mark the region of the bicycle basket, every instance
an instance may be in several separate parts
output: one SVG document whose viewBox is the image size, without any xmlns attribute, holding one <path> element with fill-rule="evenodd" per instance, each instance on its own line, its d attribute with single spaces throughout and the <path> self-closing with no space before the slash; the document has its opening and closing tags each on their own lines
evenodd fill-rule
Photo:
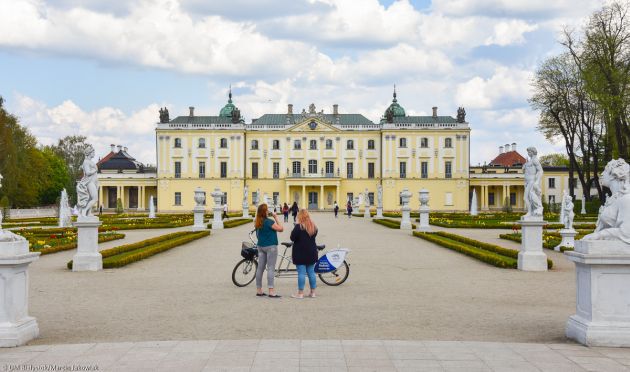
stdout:
<svg viewBox="0 0 630 372">
<path fill-rule="evenodd" d="M 258 250 L 255 248 L 243 248 L 241 251 L 241 256 L 247 260 L 253 260 L 254 258 L 258 256 Z"/>
<path fill-rule="evenodd" d="M 242 249 L 256 248 L 255 247 L 255 246 L 252 242 L 244 241 L 242 243 Z"/>
</svg>

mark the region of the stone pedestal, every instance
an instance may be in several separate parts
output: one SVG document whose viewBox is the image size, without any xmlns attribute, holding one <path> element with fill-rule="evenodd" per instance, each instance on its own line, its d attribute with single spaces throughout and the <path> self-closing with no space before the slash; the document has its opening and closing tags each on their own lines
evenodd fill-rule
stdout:
<svg viewBox="0 0 630 372">
<path fill-rule="evenodd" d="M 617 347 L 630 347 L 630 245 L 626 244 L 621 241 L 601 240 L 580 240 L 575 243 L 575 250 L 565 252 L 566 257 L 576 264 L 576 282 L 577 286 L 576 314 L 568 318 L 566 329 L 566 336 L 588 346 Z"/>
<path fill-rule="evenodd" d="M 366 206 L 364 212 L 364 218 L 371 218 L 370 206 Z"/>
<path fill-rule="evenodd" d="M 417 227 L 417 231 L 422 232 L 430 232 L 431 228 L 429 224 L 429 214 L 430 208 L 428 207 L 421 207 L 419 213 L 419 223 Z"/>
<path fill-rule="evenodd" d="M 527 271 L 547 271 L 547 257 L 543 251 L 543 239 L 542 234 L 543 226 L 547 223 L 541 218 L 522 217 L 518 222 L 521 226 L 522 232 L 521 250 L 518 255 L 518 270 Z"/>
<path fill-rule="evenodd" d="M 412 225 L 410 217 L 410 212 L 411 208 L 407 205 L 404 205 L 401 209 L 402 213 L 402 217 L 400 227 L 401 230 L 410 230 L 412 229 Z"/>
<path fill-rule="evenodd" d="M 0 347 L 14 347 L 22 345 L 35 338 L 40 334 L 36 319 L 28 315 L 29 282 L 28 265 L 39 258 L 40 252 L 29 253 L 29 242 L 25 240 L 0 242 L 0 290 L 2 294 L 0 298 Z"/>
<path fill-rule="evenodd" d="M 242 218 L 249 218 L 249 206 L 247 202 L 244 202 L 242 205 Z"/>
<path fill-rule="evenodd" d="M 563 247 L 570 248 L 574 248 L 574 239 L 577 234 L 577 231 L 573 229 L 561 229 L 559 232 L 562 238 L 562 240 L 560 244 L 553 249 L 556 251 L 561 251 L 562 246 Z"/>
<path fill-rule="evenodd" d="M 193 209 L 194 221 L 193 228 L 192 226 L 192 231 L 201 231 L 206 229 L 206 225 L 204 224 L 204 220 L 205 208 L 202 206 L 195 206 Z"/>
<path fill-rule="evenodd" d="M 376 213 L 375 218 L 383 218 L 383 213 L 382 215 L 383 210 L 383 208 L 382 206 L 378 206 L 376 209 Z"/>
<path fill-rule="evenodd" d="M 221 204 L 221 199 L 223 194 L 219 188 L 215 188 L 214 192 L 210 195 L 213 197 L 214 203 L 213 210 L 213 214 L 212 229 L 215 230 L 219 229 L 223 229 L 224 227 L 222 219 L 223 206 Z"/>
<path fill-rule="evenodd" d="M 73 258 L 73 271 L 97 271 L 102 270 L 102 257 L 98 250 L 98 227 L 102 224 L 95 215 L 88 217 L 79 217 L 78 221 L 73 223 L 73 226 L 77 227 L 78 231 L 78 239 L 77 252 Z"/>
</svg>

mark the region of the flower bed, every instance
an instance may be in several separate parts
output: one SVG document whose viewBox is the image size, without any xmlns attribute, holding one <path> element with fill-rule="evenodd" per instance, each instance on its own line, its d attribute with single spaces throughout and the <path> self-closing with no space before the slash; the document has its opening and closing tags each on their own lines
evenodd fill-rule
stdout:
<svg viewBox="0 0 630 372">
<path fill-rule="evenodd" d="M 145 240 L 136 243 L 124 245 L 117 247 L 101 251 L 103 262 L 103 268 L 114 268 L 121 267 L 146 258 L 173 248 L 201 238 L 210 235 L 210 231 L 200 231 L 198 232 L 180 232 L 168 234 Z M 72 269 L 72 260 L 67 265 L 68 269 Z"/>
<path fill-rule="evenodd" d="M 547 249 L 553 250 L 562 242 L 562 238 L 559 232 L 543 232 L 543 247 Z M 501 234 L 498 236 L 502 239 L 514 241 L 519 243 L 522 241 L 522 237 L 520 233 L 513 233 L 511 234 Z M 579 240 L 586 235 L 592 232 L 591 230 L 578 230 L 578 234 L 575 236 L 575 240 Z M 573 248 L 567 247 L 560 247 L 561 252 L 573 250 Z"/>
<path fill-rule="evenodd" d="M 396 229 L 400 229 L 400 227 L 401 221 L 387 218 L 382 218 L 384 219 L 372 219 L 372 222 L 379 224 L 380 224 L 389 228 Z M 417 225 L 413 224 L 412 223 L 412 228 L 415 229 Z"/>
<path fill-rule="evenodd" d="M 69 250 L 77 248 L 77 243 L 76 238 L 74 241 L 63 244 L 54 245 L 46 244 L 40 248 L 31 246 L 31 251 L 37 252 L 41 252 L 41 255 L 56 253 L 62 251 Z M 98 237 L 98 243 L 101 243 L 125 238 L 125 234 L 106 232 L 108 233 L 100 233 Z"/>
<path fill-rule="evenodd" d="M 224 228 L 231 228 L 253 222 L 253 218 L 239 218 L 237 219 L 227 220 L 223 221 Z M 212 223 L 210 223 L 206 226 L 210 229 L 212 228 Z"/>
</svg>

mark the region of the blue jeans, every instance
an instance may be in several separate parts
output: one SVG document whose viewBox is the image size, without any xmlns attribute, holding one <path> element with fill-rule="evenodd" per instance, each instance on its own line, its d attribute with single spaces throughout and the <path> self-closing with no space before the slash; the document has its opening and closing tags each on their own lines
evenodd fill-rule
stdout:
<svg viewBox="0 0 630 372">
<path fill-rule="evenodd" d="M 311 290 L 315 289 L 317 286 L 316 281 L 316 277 L 314 269 L 316 264 L 311 264 L 309 265 L 296 265 L 298 276 L 298 290 L 303 291 L 305 286 L 305 277 L 308 273 L 309 283 Z"/>
</svg>

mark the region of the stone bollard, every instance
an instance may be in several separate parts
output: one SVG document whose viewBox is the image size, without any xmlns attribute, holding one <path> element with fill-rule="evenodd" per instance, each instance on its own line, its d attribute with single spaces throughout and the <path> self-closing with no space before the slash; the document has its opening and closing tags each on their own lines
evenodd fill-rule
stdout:
<svg viewBox="0 0 630 372">
<path fill-rule="evenodd" d="M 420 203 L 419 214 L 419 223 L 417 227 L 417 231 L 422 232 L 430 232 L 431 228 L 429 224 L 429 217 L 430 207 L 428 206 L 429 198 L 429 190 L 423 189 L 419 191 L 419 199 Z"/>
<path fill-rule="evenodd" d="M 412 230 L 412 225 L 410 217 L 410 209 L 409 202 L 412 195 L 407 188 L 404 188 L 400 195 L 402 199 L 402 207 L 401 209 L 402 213 L 402 217 L 400 227 L 401 230 Z"/>
<path fill-rule="evenodd" d="M 577 234 L 577 231 L 573 229 L 561 229 L 559 232 L 562 238 L 562 240 L 560 244 L 553 249 L 556 251 L 561 251 L 562 246 L 563 247 L 568 248 L 574 248 L 575 241 L 574 239 Z"/>
<path fill-rule="evenodd" d="M 223 229 L 224 227 L 222 219 L 222 214 L 223 208 L 221 204 L 221 201 L 223 194 L 218 186 L 211 195 L 214 199 L 213 216 L 212 229 L 215 230 L 219 229 Z"/>
<path fill-rule="evenodd" d="M 194 192 L 194 200 L 196 204 L 193 210 L 194 220 L 194 224 L 192 230 L 195 231 L 201 231 L 206 229 L 206 225 L 204 224 L 204 220 L 205 208 L 203 205 L 205 201 L 205 194 L 203 190 L 199 187 L 197 187 Z"/>
</svg>

